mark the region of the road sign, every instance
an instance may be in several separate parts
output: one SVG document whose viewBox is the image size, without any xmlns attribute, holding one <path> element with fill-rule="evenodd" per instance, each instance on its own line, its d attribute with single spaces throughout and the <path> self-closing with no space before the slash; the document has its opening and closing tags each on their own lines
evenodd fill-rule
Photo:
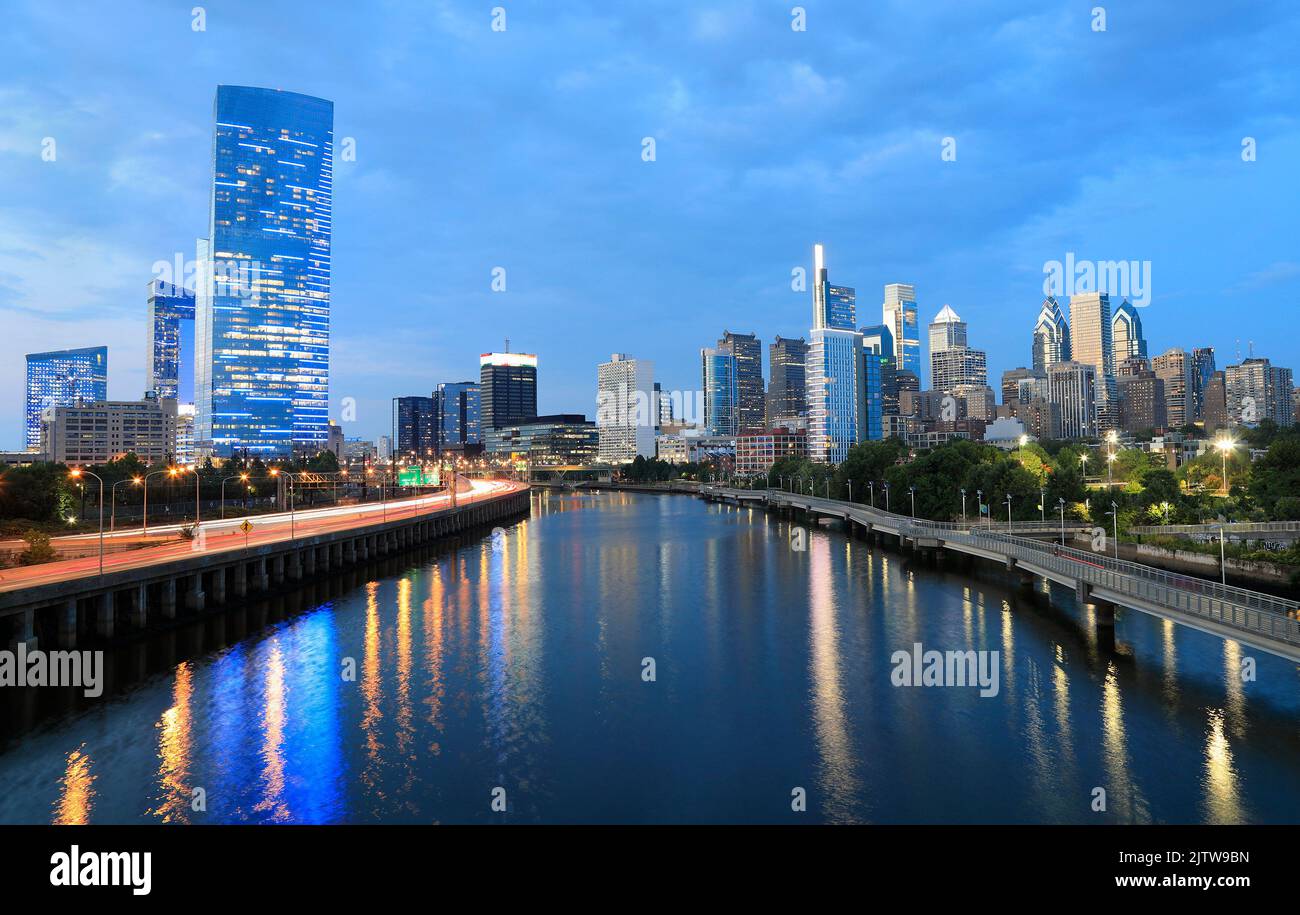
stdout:
<svg viewBox="0 0 1300 915">
<path fill-rule="evenodd" d="M 240 530 L 247 535 L 251 531 L 253 527 L 252 523 L 248 520 L 244 520 L 240 526 Z"/>
</svg>

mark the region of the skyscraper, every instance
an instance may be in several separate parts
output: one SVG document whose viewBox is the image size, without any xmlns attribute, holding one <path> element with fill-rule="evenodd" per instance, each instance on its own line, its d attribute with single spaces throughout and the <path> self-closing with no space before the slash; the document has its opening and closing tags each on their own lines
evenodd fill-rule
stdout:
<svg viewBox="0 0 1300 915">
<path fill-rule="evenodd" d="M 1070 299 L 1070 334 L 1072 359 L 1076 362 L 1093 366 L 1095 370 L 1095 384 L 1094 399 L 1097 412 L 1097 430 L 1103 432 L 1117 428 L 1119 419 L 1113 339 L 1113 324 L 1108 293 L 1094 293 L 1073 294 Z"/>
<path fill-rule="evenodd" d="M 1093 438 L 1098 432 L 1096 417 L 1097 413 L 1094 401 L 1096 370 L 1093 365 L 1072 361 L 1055 362 L 1047 368 L 1048 392 L 1052 426 L 1051 437 L 1055 439 Z"/>
<path fill-rule="evenodd" d="M 533 354 L 511 353 L 482 353 L 480 359 L 480 397 L 482 430 L 485 437 L 488 430 L 518 423 L 537 416 L 537 356 Z"/>
<path fill-rule="evenodd" d="M 1155 374 L 1163 383 L 1166 403 L 1166 420 L 1170 429 L 1178 429 L 1192 422 L 1194 417 L 1194 409 L 1191 359 L 1185 350 L 1173 348 L 1152 359 L 1152 367 Z"/>
<path fill-rule="evenodd" d="M 1279 426 L 1288 427 L 1294 425 L 1294 413 L 1292 403 L 1292 369 L 1272 366 L 1268 358 L 1250 357 L 1235 365 L 1229 365 L 1224 368 L 1228 419 L 1234 424 L 1254 426 L 1266 419 L 1272 420 Z"/>
<path fill-rule="evenodd" d="M 609 463 L 629 463 L 639 456 L 652 459 L 655 455 L 655 431 L 658 421 L 652 361 L 630 358 L 626 354 L 612 354 L 609 361 L 598 365 L 597 392 L 597 406 L 598 454 L 601 461 Z"/>
<path fill-rule="evenodd" d="M 1137 308 L 1130 303 L 1126 297 L 1115 310 L 1112 320 L 1112 336 L 1114 359 L 1116 363 L 1130 357 L 1147 358 L 1147 343 L 1143 334 L 1142 325 Z"/>
<path fill-rule="evenodd" d="M 738 433 L 739 422 L 737 408 L 738 397 L 736 356 L 729 351 L 713 348 L 705 348 L 700 351 L 701 356 L 702 388 L 704 396 L 704 430 L 706 435 L 733 436 Z"/>
<path fill-rule="evenodd" d="M 932 390 L 948 393 L 958 386 L 985 386 L 987 382 L 987 358 L 985 352 L 968 348 L 967 324 L 947 305 L 945 304 L 929 327 Z"/>
<path fill-rule="evenodd" d="M 67 406 L 107 400 L 107 347 L 101 346 L 30 354 L 26 356 L 27 384 L 26 389 L 25 434 L 26 445 L 29 450 L 37 450 L 41 443 L 42 413 L 47 407 Z"/>
<path fill-rule="evenodd" d="M 428 459 L 437 454 L 437 419 L 433 397 L 419 396 L 404 396 L 393 399 L 393 426 L 396 456 L 403 458 Z"/>
<path fill-rule="evenodd" d="M 816 245 L 814 251 L 815 276 L 813 320 L 806 360 L 805 376 L 808 411 L 808 437 L 809 455 L 813 461 L 837 463 L 845 458 L 850 447 L 863 439 L 866 426 L 866 412 L 862 336 L 853 329 L 852 312 L 847 327 L 839 320 L 832 322 L 824 304 L 835 299 L 832 290 L 848 288 L 830 286 L 822 246 Z"/>
<path fill-rule="evenodd" d="M 433 393 L 434 411 L 437 425 L 436 438 L 438 450 L 482 442 L 480 384 L 471 380 L 457 383 L 439 383 Z"/>
<path fill-rule="evenodd" d="M 1043 301 L 1033 332 L 1032 367 L 1035 372 L 1045 372 L 1048 367 L 1056 362 L 1069 361 L 1072 357 L 1070 329 L 1058 302 L 1054 297 L 1049 296 Z"/>
<path fill-rule="evenodd" d="M 761 343 L 754 334 L 739 334 L 725 331 L 716 348 L 732 352 L 737 358 L 738 420 L 740 430 L 760 429 L 764 426 L 765 403 L 762 368 Z"/>
<path fill-rule="evenodd" d="M 828 273 L 825 262 L 824 246 L 817 243 L 814 247 L 814 270 L 813 329 L 827 328 L 853 331 L 856 325 L 856 293 L 852 287 L 832 286 L 828 280 Z"/>
<path fill-rule="evenodd" d="M 777 336 L 769 348 L 769 363 L 770 377 L 766 403 L 766 425 L 770 427 L 806 423 L 807 413 L 805 364 L 807 352 L 807 343 L 802 337 L 794 339 Z"/>
<path fill-rule="evenodd" d="M 155 278 L 149 283 L 147 305 L 146 375 L 148 388 L 160 398 L 191 402 L 194 395 L 194 366 L 193 333 L 195 314 L 195 297 L 193 292 L 177 285 Z"/>
<path fill-rule="evenodd" d="M 1198 420 L 1204 419 L 1203 401 L 1205 388 L 1216 371 L 1215 350 L 1211 347 L 1201 347 L 1192 350 L 1192 378 L 1194 413 L 1194 418 Z"/>
<path fill-rule="evenodd" d="M 219 86 L 216 93 L 213 177 L 208 237 L 199 244 L 200 282 L 196 294 L 196 433 L 200 447 L 221 456 L 244 450 L 256 456 L 323 451 L 328 445 L 328 409 L 332 206 L 333 102 L 300 94 L 264 88 Z"/>
<path fill-rule="evenodd" d="M 883 318 L 882 322 L 890 331 L 893 336 L 895 348 L 894 357 L 897 370 L 911 372 L 920 380 L 922 374 L 918 314 L 914 288 L 911 284 L 887 284 L 884 288 Z"/>
<path fill-rule="evenodd" d="M 898 373 L 892 332 L 884 324 L 860 328 L 864 348 L 882 357 L 880 363 L 881 408 L 883 415 L 894 416 L 900 415 Z"/>
</svg>

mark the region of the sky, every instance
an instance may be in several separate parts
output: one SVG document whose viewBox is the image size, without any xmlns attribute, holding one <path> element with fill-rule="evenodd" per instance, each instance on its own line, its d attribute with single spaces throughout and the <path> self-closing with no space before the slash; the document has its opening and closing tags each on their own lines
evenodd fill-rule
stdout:
<svg viewBox="0 0 1300 915">
<path fill-rule="evenodd" d="M 969 322 L 970 345 L 987 350 L 994 388 L 1003 370 L 1025 364 L 1050 261 L 1139 261 L 1150 299 L 1141 313 L 1151 350 L 1215 346 L 1220 367 L 1249 350 L 1300 371 L 1295 323 L 1300 296 L 1300 6 L 1292 2 L 802 2 L 802 31 L 792 2 L 323 2 L 207 2 L 197 31 L 193 1 L 6 2 L 0 56 L 0 447 L 21 447 L 25 352 L 103 344 L 110 348 L 110 398 L 139 399 L 145 385 L 145 291 L 157 261 L 189 257 L 207 224 L 214 94 L 218 84 L 268 86 L 324 97 L 335 102 L 336 169 L 333 249 L 331 405 L 336 419 L 355 401 L 345 434 L 371 439 L 388 431 L 392 396 L 429 393 L 437 383 L 478 378 L 478 354 L 503 348 L 539 354 L 539 412 L 595 412 L 596 365 L 615 351 L 650 360 L 665 391 L 699 388 L 699 351 L 730 329 L 770 339 L 809 333 L 811 293 L 792 289 L 792 270 L 810 267 L 812 244 L 824 243 L 831 283 L 857 287 L 859 325 L 879 323 L 884 283 L 914 284 L 923 327 L 947 303 Z M 338 158 L 343 138 L 354 140 L 355 161 Z M 505 291 L 492 290 L 493 268 L 505 269 Z"/>
</svg>

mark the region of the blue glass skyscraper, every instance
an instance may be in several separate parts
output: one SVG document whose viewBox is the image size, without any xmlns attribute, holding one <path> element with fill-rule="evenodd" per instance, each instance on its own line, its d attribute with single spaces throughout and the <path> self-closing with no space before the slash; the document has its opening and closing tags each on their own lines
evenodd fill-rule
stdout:
<svg viewBox="0 0 1300 915">
<path fill-rule="evenodd" d="M 829 285 L 823 246 L 819 244 L 814 249 L 813 321 L 807 353 L 805 376 L 808 411 L 808 440 L 809 454 L 813 461 L 837 463 L 845 459 L 850 447 L 862 440 L 865 429 L 865 391 L 862 361 L 862 337 L 854 328 L 855 307 L 853 290 L 848 287 L 834 287 Z"/>
<path fill-rule="evenodd" d="M 466 381 L 458 383 L 440 383 L 434 392 L 435 414 L 438 426 L 436 435 L 439 449 L 467 444 L 476 444 L 482 441 L 480 418 L 480 383 Z"/>
<path fill-rule="evenodd" d="M 107 346 L 95 347 L 30 354 L 26 356 L 27 381 L 25 423 L 25 436 L 28 449 L 39 449 L 41 438 L 41 416 L 46 407 L 69 405 L 107 400 Z"/>
<path fill-rule="evenodd" d="M 147 303 L 146 377 L 149 388 L 160 398 L 167 398 L 190 402 L 193 397 L 194 372 L 193 325 L 195 314 L 195 298 L 193 292 L 181 286 L 155 278 L 150 282 Z"/>
<path fill-rule="evenodd" d="M 199 245 L 201 288 L 196 291 L 196 436 L 199 448 L 221 456 L 245 451 L 255 456 L 324 451 L 328 442 L 328 409 L 332 201 L 332 101 L 273 89 L 219 86 L 216 94 L 209 237 Z"/>
<path fill-rule="evenodd" d="M 728 350 L 707 348 L 701 350 L 702 387 L 704 396 L 704 434 L 719 436 L 735 436 L 739 430 L 737 368 L 736 356 Z"/>
</svg>

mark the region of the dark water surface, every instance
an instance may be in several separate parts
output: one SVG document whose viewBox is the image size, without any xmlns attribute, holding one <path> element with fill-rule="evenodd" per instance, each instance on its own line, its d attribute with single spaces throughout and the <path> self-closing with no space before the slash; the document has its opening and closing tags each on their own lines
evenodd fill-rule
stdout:
<svg viewBox="0 0 1300 915">
<path fill-rule="evenodd" d="M 255 605 L 133 647 L 141 678 L 85 709 L 50 713 L 50 697 L 3 696 L 9 736 L 0 757 L 0 822 L 1300 822 L 1300 680 L 1296 666 L 1257 652 L 1254 682 L 1239 676 L 1246 648 L 1129 611 L 1109 636 L 1060 588 L 1020 590 L 993 567 L 939 566 L 846 537 L 840 528 L 813 528 L 806 551 L 791 550 L 788 523 L 757 510 L 710 505 L 682 495 L 535 494 L 532 517 L 454 549 L 406 558 L 295 614 Z M 895 687 L 891 655 L 916 643 L 927 649 L 997 651 L 998 695 L 983 699 L 973 687 Z M 1106 789 L 1106 812 L 1092 811 L 1095 787 Z M 790 809 L 796 788 L 806 791 L 807 812 Z M 491 809 L 496 788 L 504 789 L 506 813 Z M 207 810 L 193 810 L 194 789 L 202 787 Z M 654 682 L 642 678 L 647 658 L 654 661 Z"/>
</svg>

